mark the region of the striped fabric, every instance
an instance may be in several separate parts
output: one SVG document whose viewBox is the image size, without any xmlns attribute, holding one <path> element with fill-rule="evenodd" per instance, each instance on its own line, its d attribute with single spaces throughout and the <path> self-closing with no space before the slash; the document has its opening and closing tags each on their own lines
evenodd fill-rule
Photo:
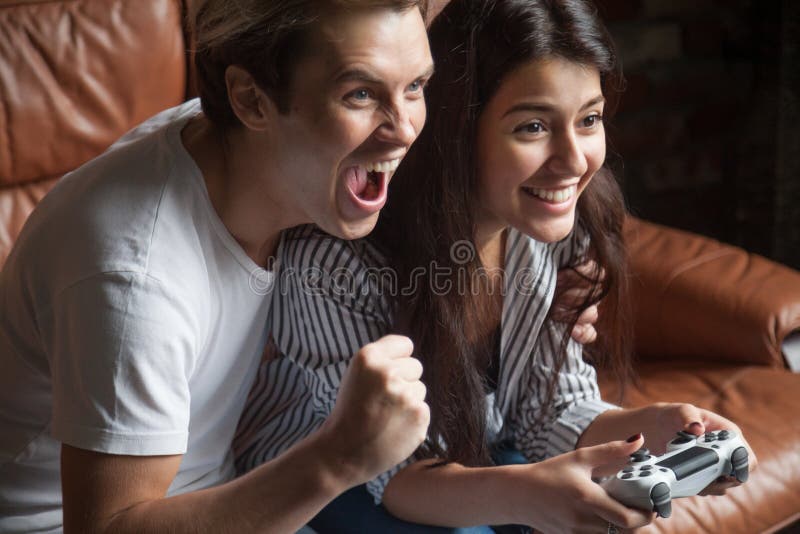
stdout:
<svg viewBox="0 0 800 534">
<path fill-rule="evenodd" d="M 293 229 L 286 235 L 279 255 L 279 285 L 274 293 L 272 332 L 279 353 L 263 362 L 240 423 L 235 445 L 238 469 L 243 473 L 270 459 L 318 428 L 334 405 L 338 387 L 350 357 L 364 345 L 392 332 L 394 294 L 407 288 L 398 288 L 380 254 L 364 240 L 346 242 L 327 235 L 311 225 Z M 581 432 L 602 412 L 614 406 L 601 401 L 594 368 L 583 361 L 581 346 L 571 339 L 567 347 L 568 359 L 558 374 L 555 394 L 549 407 L 543 405 L 548 383 L 554 371 L 554 360 L 566 327 L 546 318 L 554 295 L 558 268 L 579 262 L 587 247 L 588 237 L 579 225 L 569 238 L 554 244 L 540 243 L 510 228 L 507 237 L 498 388 L 488 396 L 487 426 L 495 440 L 512 439 L 517 447 L 533 463 L 574 449 Z M 398 470 L 416 459 L 412 457 L 366 485 L 378 503 L 387 483 Z"/>
</svg>

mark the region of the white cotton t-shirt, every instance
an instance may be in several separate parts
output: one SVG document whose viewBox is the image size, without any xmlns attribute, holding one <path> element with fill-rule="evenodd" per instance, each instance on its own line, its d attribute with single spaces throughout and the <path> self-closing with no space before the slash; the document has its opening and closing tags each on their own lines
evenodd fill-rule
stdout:
<svg viewBox="0 0 800 534">
<path fill-rule="evenodd" d="M 230 479 L 234 475 L 230 443 L 267 338 L 272 273 L 253 263 L 222 224 L 210 202 L 201 173 L 181 142 L 180 133 L 187 120 L 201 111 L 197 100 L 161 113 L 127 135 L 99 157 L 64 177 L 33 212 L 0 274 L 0 532 L 59 531 L 62 523 L 59 459 L 61 442 L 85 449 L 123 455 L 183 455 L 179 470 L 169 490 L 170 495 L 206 488 Z"/>
</svg>

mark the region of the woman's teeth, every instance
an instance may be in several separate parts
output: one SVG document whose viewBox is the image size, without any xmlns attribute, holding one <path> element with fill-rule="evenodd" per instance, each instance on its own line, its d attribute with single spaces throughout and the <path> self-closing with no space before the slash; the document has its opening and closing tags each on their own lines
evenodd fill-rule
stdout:
<svg viewBox="0 0 800 534">
<path fill-rule="evenodd" d="M 364 165 L 365 170 L 368 172 L 391 172 L 395 171 L 399 164 L 402 159 L 399 158 L 388 161 L 369 163 Z"/>
<path fill-rule="evenodd" d="M 577 190 L 576 184 L 562 189 L 541 189 L 529 187 L 523 187 L 522 189 L 527 193 L 547 202 L 557 203 L 561 203 L 571 199 L 575 194 Z"/>
</svg>

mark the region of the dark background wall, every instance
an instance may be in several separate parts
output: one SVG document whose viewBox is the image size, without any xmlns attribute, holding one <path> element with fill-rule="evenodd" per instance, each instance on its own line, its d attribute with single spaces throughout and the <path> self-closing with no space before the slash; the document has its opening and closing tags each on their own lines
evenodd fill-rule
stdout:
<svg viewBox="0 0 800 534">
<path fill-rule="evenodd" d="M 608 126 L 612 147 L 622 158 L 618 169 L 632 212 L 646 219 L 704 234 L 745 248 L 800 269 L 800 31 L 800 2 L 793 0 L 596 0 L 602 17 L 606 20 L 619 48 L 628 84 L 618 112 Z"/>
</svg>

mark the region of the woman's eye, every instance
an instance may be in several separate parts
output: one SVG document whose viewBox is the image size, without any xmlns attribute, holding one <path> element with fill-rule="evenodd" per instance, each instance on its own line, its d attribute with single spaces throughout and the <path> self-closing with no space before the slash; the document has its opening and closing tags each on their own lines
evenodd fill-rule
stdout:
<svg viewBox="0 0 800 534">
<path fill-rule="evenodd" d="M 540 133 L 544 131 L 544 127 L 542 123 L 537 121 L 533 121 L 535 122 L 530 122 L 517 127 L 514 131 L 515 133 L 522 132 L 520 133 L 536 134 Z"/>
<path fill-rule="evenodd" d="M 583 127 L 593 127 L 599 124 L 602 120 L 602 116 L 598 114 L 593 114 L 583 119 Z"/>
</svg>

